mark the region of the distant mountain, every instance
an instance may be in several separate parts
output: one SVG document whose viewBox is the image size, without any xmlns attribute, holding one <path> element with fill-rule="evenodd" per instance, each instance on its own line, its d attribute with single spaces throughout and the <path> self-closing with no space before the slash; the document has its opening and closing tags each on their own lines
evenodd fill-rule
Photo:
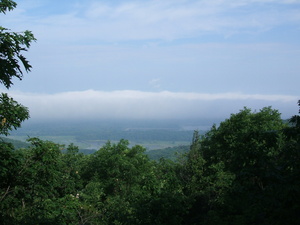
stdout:
<svg viewBox="0 0 300 225">
<path fill-rule="evenodd" d="M 30 144 L 26 142 L 21 141 L 12 139 L 6 137 L 2 137 L 1 135 L 0 140 L 1 141 L 13 144 L 16 150 L 17 149 L 22 148 L 26 148 L 30 146 Z"/>
<path fill-rule="evenodd" d="M 145 154 L 147 154 L 151 160 L 158 160 L 161 158 L 163 158 L 173 160 L 175 161 L 180 155 L 180 154 L 184 154 L 184 153 L 189 151 L 190 147 L 189 145 L 184 145 L 182 146 L 170 147 L 162 149 L 151 150 L 146 152 Z"/>
</svg>

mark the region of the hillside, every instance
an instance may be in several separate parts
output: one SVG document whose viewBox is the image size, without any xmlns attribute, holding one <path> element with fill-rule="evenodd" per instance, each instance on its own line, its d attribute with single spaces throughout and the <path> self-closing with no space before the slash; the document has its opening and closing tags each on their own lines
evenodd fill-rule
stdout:
<svg viewBox="0 0 300 225">
<path fill-rule="evenodd" d="M 189 151 L 190 147 L 189 145 L 181 145 L 181 146 L 162 148 L 164 149 L 159 149 L 151 150 L 144 153 L 147 154 L 151 160 L 158 160 L 162 158 L 166 159 L 175 160 L 182 154 L 186 153 Z"/>
<path fill-rule="evenodd" d="M 23 148 L 28 148 L 26 147 L 30 146 L 30 144 L 26 142 L 13 139 L 5 137 L 2 137 L 1 135 L 0 140 L 1 142 L 5 142 L 13 144 L 13 145 L 16 149 Z"/>
</svg>

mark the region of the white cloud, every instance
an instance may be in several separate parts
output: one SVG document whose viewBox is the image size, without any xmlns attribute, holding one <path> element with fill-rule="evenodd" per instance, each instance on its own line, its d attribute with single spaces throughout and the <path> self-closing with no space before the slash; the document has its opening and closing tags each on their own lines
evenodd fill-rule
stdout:
<svg viewBox="0 0 300 225">
<path fill-rule="evenodd" d="M 127 90 L 107 92 L 90 90 L 79 92 L 69 92 L 53 94 L 35 94 L 16 92 L 9 93 L 16 100 L 29 108 L 32 119 L 92 119 L 119 118 L 124 119 L 129 118 L 134 119 L 164 119 L 197 118 L 226 118 L 232 113 L 236 113 L 245 106 L 254 110 L 258 110 L 266 106 L 272 106 L 277 109 L 287 118 L 297 113 L 297 96 L 275 95 L 250 95 L 238 93 L 222 93 L 216 94 L 194 93 L 179 93 L 166 91 L 158 92 L 147 92 Z"/>
<path fill-rule="evenodd" d="M 266 0 L 262 1 L 254 0 L 246 0 L 234 1 L 224 0 L 214 1 L 208 0 L 196 1 L 166 0 L 164 1 L 123 1 L 117 2 L 88 1 L 81 4 L 76 3 L 77 8 L 70 2 L 69 10 L 59 14 L 47 15 L 42 16 L 42 14 L 27 16 L 26 11 L 22 8 L 18 9 L 15 13 L 13 12 L 4 17 L 4 22 L 11 22 L 16 23 L 20 26 L 32 29 L 40 38 L 65 42 L 69 40 L 84 41 L 92 41 L 90 40 L 105 41 L 146 40 L 152 39 L 169 40 L 200 37 L 203 34 L 219 34 L 226 36 L 234 33 L 259 31 L 258 32 L 283 24 L 293 22 L 299 23 L 299 9 L 292 7 L 282 8 L 283 3 L 288 6 L 293 5 L 298 5 L 299 1 L 293 0 L 280 1 L 278 0 Z M 19 6 L 28 10 L 25 3 Z M 33 2 L 28 0 L 31 6 Z"/>
<path fill-rule="evenodd" d="M 156 89 L 161 87 L 161 80 L 158 78 L 154 78 L 156 79 L 153 79 L 149 81 L 149 85 L 154 88 L 156 88 Z"/>
</svg>

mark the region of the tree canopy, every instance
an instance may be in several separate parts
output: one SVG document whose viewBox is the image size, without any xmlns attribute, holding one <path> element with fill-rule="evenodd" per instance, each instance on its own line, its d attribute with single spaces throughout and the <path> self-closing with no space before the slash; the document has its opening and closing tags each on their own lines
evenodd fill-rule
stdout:
<svg viewBox="0 0 300 225">
<path fill-rule="evenodd" d="M 10 88 L 13 83 L 12 80 L 15 77 L 21 80 L 23 76 L 23 72 L 22 67 L 23 66 L 26 72 L 30 71 L 31 66 L 26 58 L 24 57 L 23 52 L 26 52 L 30 46 L 32 42 L 36 40 L 34 36 L 31 32 L 27 30 L 23 32 L 13 32 L 6 28 L 0 26 L 0 81 L 6 88 Z M 29 113 L 28 109 L 4 93 L 2 93 L 0 97 L 0 134 L 8 135 L 10 130 L 19 128 L 23 121 L 29 118 Z M 14 1 L 8 0 L 0 0 L 0 13 L 4 13 L 4 14 L 8 11 L 13 10 L 17 5 Z"/>
<path fill-rule="evenodd" d="M 300 166 L 299 128 L 283 123 L 277 110 L 267 107 L 255 113 L 246 108 L 232 115 L 218 126 L 214 125 L 204 136 L 195 131 L 189 151 L 174 161 L 163 159 L 151 162 L 142 146 L 130 146 L 128 141 L 122 140 L 115 145 L 109 142 L 95 153 L 86 156 L 78 152 L 78 148 L 72 144 L 67 147 L 35 138 L 28 139 L 32 146 L 15 151 L 11 144 L 0 143 L 0 200 L 1 224 L 145 224 L 231 224 L 299 224 L 300 196 Z"/>
<path fill-rule="evenodd" d="M 23 32 L 13 32 L 6 28 L 0 26 L 0 81 L 6 88 L 10 88 L 12 84 L 12 78 L 15 77 L 21 80 L 23 76 L 22 65 L 27 73 L 33 67 L 29 64 L 28 60 L 24 57 L 23 52 L 27 51 L 30 46 L 32 42 L 36 40 L 34 36 L 31 31 L 26 30 Z M 17 5 L 14 1 L 8 0 L 0 0 L 0 12 L 5 14 L 6 12 L 14 9 Z"/>
</svg>

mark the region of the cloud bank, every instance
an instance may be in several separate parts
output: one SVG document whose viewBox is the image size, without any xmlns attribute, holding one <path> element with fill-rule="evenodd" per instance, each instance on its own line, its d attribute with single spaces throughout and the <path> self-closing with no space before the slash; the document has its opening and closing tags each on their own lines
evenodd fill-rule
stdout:
<svg viewBox="0 0 300 225">
<path fill-rule="evenodd" d="M 91 119 L 189 119 L 215 119 L 224 119 L 229 117 L 231 113 L 236 113 L 245 106 L 254 110 L 258 110 L 266 106 L 272 106 L 272 108 L 277 109 L 282 113 L 283 118 L 288 118 L 297 113 L 297 101 L 299 97 L 295 96 L 281 95 L 251 95 L 239 93 L 223 93 L 215 94 L 184 92 L 185 93 L 164 91 L 160 92 L 148 92 L 129 90 L 113 91 L 109 92 L 90 90 L 75 92 L 66 92 L 54 94 L 37 94 L 18 92 L 10 92 L 9 94 L 16 100 L 29 108 L 32 119 L 78 119 L 82 120 Z"/>
</svg>

